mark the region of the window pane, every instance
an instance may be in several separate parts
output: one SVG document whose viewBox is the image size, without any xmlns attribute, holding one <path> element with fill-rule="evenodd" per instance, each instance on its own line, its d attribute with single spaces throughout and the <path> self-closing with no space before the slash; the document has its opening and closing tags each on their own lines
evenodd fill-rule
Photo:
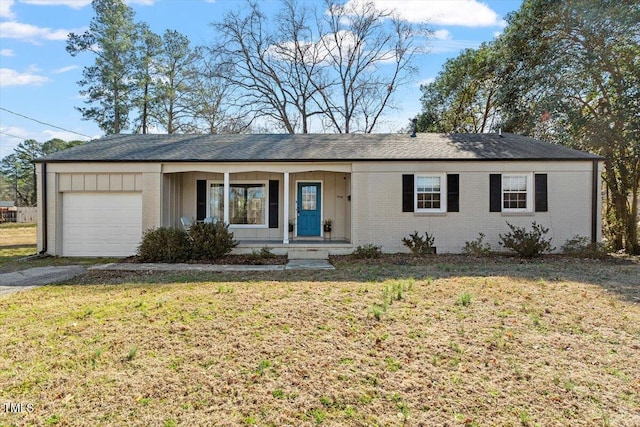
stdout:
<svg viewBox="0 0 640 427">
<path fill-rule="evenodd" d="M 266 193 L 264 184 L 230 184 L 230 224 L 265 224 L 265 211 Z"/>
<path fill-rule="evenodd" d="M 504 208 L 511 209 L 526 209 L 526 193 L 506 193 L 504 196 Z"/>
<path fill-rule="evenodd" d="M 317 186 L 313 185 L 314 186 L 302 186 L 301 192 L 302 194 L 302 210 L 317 210 Z"/>
<path fill-rule="evenodd" d="M 440 194 L 436 193 L 418 193 L 418 209 L 440 209 Z"/>
<path fill-rule="evenodd" d="M 209 216 L 217 218 L 219 220 L 224 220 L 224 196 L 223 198 L 224 190 L 224 186 L 221 184 L 211 184 L 210 191 L 210 209 Z"/>
<path fill-rule="evenodd" d="M 422 177 L 418 176 L 417 179 L 417 190 L 420 194 L 420 192 L 440 192 L 440 177 Z"/>
<path fill-rule="evenodd" d="M 526 176 L 507 176 L 503 178 L 503 191 L 526 191 Z"/>
</svg>

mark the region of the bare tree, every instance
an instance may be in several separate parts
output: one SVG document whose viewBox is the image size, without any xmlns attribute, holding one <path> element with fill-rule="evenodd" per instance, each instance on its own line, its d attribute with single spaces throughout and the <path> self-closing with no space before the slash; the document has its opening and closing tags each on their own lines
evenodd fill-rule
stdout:
<svg viewBox="0 0 640 427">
<path fill-rule="evenodd" d="M 410 62 L 417 50 L 415 43 L 418 36 L 427 30 L 403 21 L 392 11 L 377 9 L 374 3 L 365 1 L 352 1 L 343 6 L 332 0 L 327 0 L 327 11 L 321 24 L 328 30 L 319 41 L 328 55 L 328 65 L 335 79 L 329 86 L 319 87 L 322 101 L 325 107 L 325 114 L 337 132 L 346 133 L 357 131 L 369 133 L 373 131 L 383 112 L 391 106 L 393 93 L 416 71 Z"/>
<path fill-rule="evenodd" d="M 248 12 L 245 16 L 238 12 L 232 12 L 226 15 L 222 22 L 214 25 L 222 37 L 213 48 L 211 53 L 224 55 L 230 72 L 227 78 L 229 83 L 242 90 L 238 105 L 241 109 L 248 109 L 257 116 L 271 119 L 288 133 L 308 132 L 310 118 L 321 111 L 312 109 L 312 97 L 317 90 L 309 80 L 319 72 L 319 63 L 312 53 L 312 32 L 307 23 L 309 19 L 309 10 L 296 4 L 294 0 L 284 0 L 282 9 L 276 18 L 275 25 L 270 26 L 267 18 L 260 10 L 256 2 L 248 2 Z"/>
<path fill-rule="evenodd" d="M 251 123 L 244 113 L 229 105 L 229 100 L 233 98 L 234 87 L 226 84 L 225 78 L 230 72 L 225 65 L 217 62 L 215 58 L 199 55 L 201 59 L 198 70 L 191 82 L 189 105 L 190 111 L 198 131 L 211 134 L 224 133 L 239 133 L 246 132 Z"/>
<path fill-rule="evenodd" d="M 293 0 L 283 0 L 281 9 L 272 26 L 255 2 L 249 2 L 248 13 L 230 12 L 219 24 L 214 24 L 222 37 L 212 50 L 226 56 L 229 69 L 233 70 L 227 78 L 229 83 L 239 88 L 242 95 L 238 104 L 240 108 L 249 108 L 258 116 L 270 118 L 288 133 L 309 132 L 314 118 L 335 132 L 346 133 L 355 131 L 372 132 L 384 112 L 392 106 L 392 97 L 398 87 L 405 83 L 414 70 L 411 61 L 416 50 L 415 43 L 421 32 L 421 27 L 402 21 L 390 11 L 378 10 L 373 3 L 357 1 L 339 5 L 332 0 L 326 1 L 326 10 L 319 12 L 308 5 L 300 6 Z"/>
</svg>

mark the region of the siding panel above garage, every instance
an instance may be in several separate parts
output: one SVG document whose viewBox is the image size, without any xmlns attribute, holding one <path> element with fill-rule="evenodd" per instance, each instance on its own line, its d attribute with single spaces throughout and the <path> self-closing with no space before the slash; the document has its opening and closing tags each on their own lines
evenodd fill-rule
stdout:
<svg viewBox="0 0 640 427">
<path fill-rule="evenodd" d="M 63 229 L 62 256 L 127 256 L 134 255 L 140 242 L 142 234 L 142 195 L 138 192 L 125 193 L 73 192 L 63 193 L 63 214 L 62 225 Z"/>
<path fill-rule="evenodd" d="M 93 173 L 75 174 L 60 173 L 59 176 L 59 191 L 63 192 L 76 191 L 109 191 L 113 192 L 118 191 L 142 191 L 142 174 L 127 173 L 97 174 Z"/>
</svg>

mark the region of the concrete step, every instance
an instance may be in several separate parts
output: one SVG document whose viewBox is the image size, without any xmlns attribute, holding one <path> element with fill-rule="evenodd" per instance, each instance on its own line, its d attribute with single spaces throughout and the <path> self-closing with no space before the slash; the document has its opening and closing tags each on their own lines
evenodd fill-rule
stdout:
<svg viewBox="0 0 640 427">
<path fill-rule="evenodd" d="M 313 248 L 301 248 L 297 249 L 288 249 L 288 260 L 327 260 L 329 256 L 328 250 Z"/>
</svg>

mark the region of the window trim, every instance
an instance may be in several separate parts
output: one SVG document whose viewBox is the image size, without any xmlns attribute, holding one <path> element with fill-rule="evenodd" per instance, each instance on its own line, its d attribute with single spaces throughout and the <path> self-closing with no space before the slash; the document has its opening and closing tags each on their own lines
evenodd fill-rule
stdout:
<svg viewBox="0 0 640 427">
<path fill-rule="evenodd" d="M 533 173 L 523 173 L 511 172 L 509 173 L 502 173 L 500 182 L 501 212 L 508 213 L 529 213 L 533 212 L 534 203 L 533 196 Z M 504 207 L 505 199 L 504 181 L 505 177 L 525 177 L 526 191 L 525 189 L 526 197 L 526 208 L 508 208 Z"/>
<path fill-rule="evenodd" d="M 414 203 L 414 213 L 431 213 L 438 214 L 447 213 L 447 199 L 448 195 L 447 188 L 447 173 L 414 173 L 414 186 L 413 193 Z M 440 178 L 440 208 L 418 208 L 418 184 L 419 178 L 434 178 L 432 177 Z"/>
<path fill-rule="evenodd" d="M 253 184 L 258 185 L 263 185 L 265 190 L 264 215 L 264 223 L 260 224 L 229 224 L 229 228 L 244 229 L 269 229 L 269 180 L 230 180 L 229 185 L 230 187 L 236 184 L 249 185 Z M 211 185 L 214 184 L 224 186 L 224 181 L 220 180 L 207 180 L 206 205 L 206 211 L 207 217 L 211 216 Z M 224 217 L 220 219 L 224 222 Z"/>
</svg>

